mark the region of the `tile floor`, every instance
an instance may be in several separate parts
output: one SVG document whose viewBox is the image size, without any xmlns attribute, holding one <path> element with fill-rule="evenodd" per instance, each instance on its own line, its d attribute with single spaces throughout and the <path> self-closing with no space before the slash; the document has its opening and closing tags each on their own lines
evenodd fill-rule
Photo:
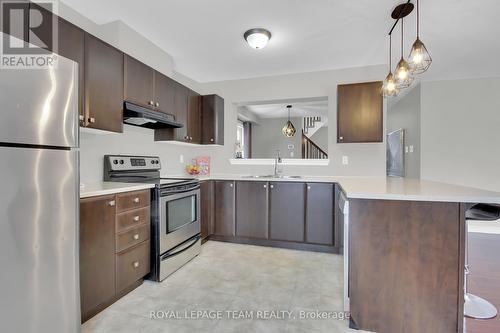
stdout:
<svg viewBox="0 0 500 333">
<path fill-rule="evenodd" d="M 347 320 L 331 319 L 301 319 L 299 314 L 314 314 L 316 310 L 323 311 L 342 311 L 342 297 L 343 275 L 342 256 L 336 255 L 209 241 L 203 245 L 201 254 L 161 283 L 147 282 L 84 324 L 82 328 L 82 333 L 99 333 L 118 332 L 122 333 L 205 332 L 337 332 L 362 332 L 348 329 Z M 257 319 L 265 310 L 284 311 L 291 311 L 291 318 L 283 319 Z M 191 311 L 203 310 L 202 315 L 221 316 L 221 318 L 186 318 L 186 310 L 191 317 Z M 245 311 L 248 316 L 252 315 L 255 319 L 236 319 L 244 313 L 238 311 Z M 173 314 L 181 318 L 157 318 Z M 156 318 L 151 318 L 151 311 L 156 313 Z M 226 311 L 237 311 L 230 316 Z"/>
</svg>

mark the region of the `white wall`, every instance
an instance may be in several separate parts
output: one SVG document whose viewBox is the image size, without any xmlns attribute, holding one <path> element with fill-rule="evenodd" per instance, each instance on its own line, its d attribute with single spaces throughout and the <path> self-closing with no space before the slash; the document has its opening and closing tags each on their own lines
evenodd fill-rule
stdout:
<svg viewBox="0 0 500 333">
<path fill-rule="evenodd" d="M 414 147 L 413 152 L 405 153 L 406 177 L 411 178 L 420 178 L 420 167 L 421 161 L 420 157 L 421 149 L 420 145 L 421 137 L 421 133 L 420 122 L 421 114 L 420 110 L 421 104 L 420 84 L 413 86 L 407 94 L 393 104 L 389 103 L 387 110 L 387 133 L 401 128 L 405 129 L 405 144 L 407 147 L 412 146 Z"/>
<path fill-rule="evenodd" d="M 285 75 L 242 80 L 224 81 L 201 84 L 202 93 L 215 93 L 225 98 L 225 146 L 212 157 L 214 173 L 268 173 L 272 171 L 272 166 L 257 166 L 231 165 L 229 160 L 234 154 L 234 146 L 236 135 L 237 109 L 237 103 L 304 98 L 327 96 L 329 108 L 328 113 L 329 124 L 328 139 L 328 151 L 330 159 L 330 166 L 287 166 L 284 171 L 290 174 L 333 175 L 353 175 L 380 176 L 385 175 L 385 142 L 368 144 L 336 144 L 336 124 L 337 84 L 382 80 L 387 69 L 385 65 L 368 67 Z M 349 156 L 349 166 L 342 165 L 342 155 Z"/>
<path fill-rule="evenodd" d="M 252 154 L 252 158 L 274 158 L 276 155 L 276 151 L 279 150 L 282 158 L 296 158 L 301 159 L 302 149 L 301 140 L 302 118 L 290 118 L 291 122 L 295 125 L 296 132 L 294 136 L 289 138 L 285 137 L 282 133 L 282 128 L 288 120 L 288 118 L 265 118 L 258 124 L 252 124 L 251 135 L 252 147 L 251 145 Z M 294 145 L 293 149 L 288 149 L 288 145 Z"/>
<path fill-rule="evenodd" d="M 421 152 L 421 177 L 427 179 L 493 190 L 500 191 L 500 78 L 488 78 L 464 80 L 429 82 L 421 83 Z"/>
</svg>

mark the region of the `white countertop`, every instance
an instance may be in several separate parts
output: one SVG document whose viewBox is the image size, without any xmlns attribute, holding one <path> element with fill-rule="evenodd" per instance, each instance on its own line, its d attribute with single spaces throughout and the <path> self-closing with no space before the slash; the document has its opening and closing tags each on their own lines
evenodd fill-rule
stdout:
<svg viewBox="0 0 500 333">
<path fill-rule="evenodd" d="M 367 177 L 303 176 L 299 179 L 279 178 L 248 178 L 243 175 L 215 174 L 208 177 L 204 176 L 199 177 L 200 180 L 222 180 L 267 181 L 306 182 L 327 182 L 338 183 L 349 198 L 358 199 L 373 199 L 396 200 L 450 202 L 491 203 L 500 204 L 500 193 L 473 188 L 430 181 L 414 179 L 387 177 Z"/>
<path fill-rule="evenodd" d="M 94 183 L 85 183 L 83 187 L 80 187 L 80 198 L 84 198 L 105 195 L 141 190 L 153 188 L 154 184 L 131 183 L 109 182 L 98 182 Z"/>
</svg>

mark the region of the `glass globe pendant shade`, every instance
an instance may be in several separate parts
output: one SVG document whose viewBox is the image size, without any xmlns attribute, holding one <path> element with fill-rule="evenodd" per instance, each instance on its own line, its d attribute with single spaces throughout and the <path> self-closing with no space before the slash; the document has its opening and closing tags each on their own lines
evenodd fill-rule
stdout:
<svg viewBox="0 0 500 333">
<path fill-rule="evenodd" d="M 412 83 L 414 79 L 411 69 L 407 61 L 402 58 L 401 59 L 397 65 L 395 72 L 396 84 L 398 89 L 403 89 L 409 87 Z"/>
<path fill-rule="evenodd" d="M 398 95 L 399 93 L 399 89 L 397 86 L 396 81 L 392 72 L 390 72 L 385 79 L 383 83 L 382 92 L 384 97 L 394 97 Z"/>
<path fill-rule="evenodd" d="M 417 38 L 412 47 L 409 57 L 409 63 L 410 69 L 413 73 L 418 74 L 424 73 L 430 66 L 432 62 L 432 59 L 430 55 L 425 46 L 418 37 Z"/>
<path fill-rule="evenodd" d="M 285 137 L 293 137 L 296 132 L 296 130 L 293 124 L 289 119 L 283 128 L 282 131 L 282 132 Z"/>
</svg>

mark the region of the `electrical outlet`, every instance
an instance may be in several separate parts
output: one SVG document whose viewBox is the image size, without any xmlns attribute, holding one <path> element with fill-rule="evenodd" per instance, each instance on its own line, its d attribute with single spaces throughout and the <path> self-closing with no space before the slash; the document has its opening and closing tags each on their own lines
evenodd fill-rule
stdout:
<svg viewBox="0 0 500 333">
<path fill-rule="evenodd" d="M 411 154 L 412 153 L 414 152 L 414 146 L 412 145 L 410 145 L 409 149 Z"/>
<path fill-rule="evenodd" d="M 294 152 L 292 151 L 290 151 L 290 157 L 293 158 L 294 156 Z"/>
<path fill-rule="evenodd" d="M 349 163 L 349 161 L 348 156 L 342 156 L 342 164 L 344 165 L 348 165 Z"/>
<path fill-rule="evenodd" d="M 184 163 L 184 155 L 181 154 L 179 160 L 181 164 Z"/>
<path fill-rule="evenodd" d="M 408 153 L 409 151 L 409 147 L 407 146 L 405 146 L 405 153 Z"/>
</svg>

